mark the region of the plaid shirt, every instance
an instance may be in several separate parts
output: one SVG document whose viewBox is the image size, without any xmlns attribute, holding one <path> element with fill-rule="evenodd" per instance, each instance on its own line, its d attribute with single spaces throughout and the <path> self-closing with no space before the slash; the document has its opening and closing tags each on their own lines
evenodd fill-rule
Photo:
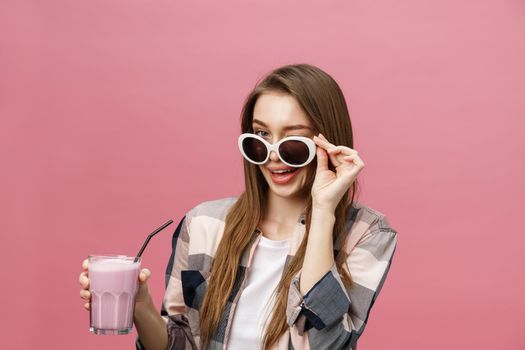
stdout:
<svg viewBox="0 0 525 350">
<path fill-rule="evenodd" d="M 345 261 L 355 285 L 346 289 L 335 265 L 303 296 L 299 288 L 300 271 L 292 280 L 288 295 L 286 314 L 289 327 L 273 349 L 285 350 L 292 349 L 347 349 L 356 350 L 356 342 L 363 332 L 371 309 L 385 281 L 396 248 L 397 234 L 383 214 L 355 201 L 347 217 L 348 239 L 342 244 L 334 243 L 334 256 L 339 259 L 343 256 L 338 254 L 342 248 L 351 252 Z M 199 312 L 210 274 L 211 264 L 222 235 L 228 210 L 238 197 L 229 197 L 200 203 L 184 215 L 173 234 L 171 255 L 166 271 L 166 289 L 160 315 L 166 320 L 169 343 L 168 350 L 181 349 L 200 349 Z M 261 235 L 260 229 L 256 227 L 250 245 L 241 258 L 235 284 L 219 324 L 207 349 L 226 349 L 237 302 L 245 284 L 251 261 Z M 297 219 L 285 265 L 294 256 L 305 234 L 305 211 Z M 138 350 L 146 350 L 138 337 L 135 344 Z M 350 237 L 358 238 L 358 242 L 350 243 Z"/>
</svg>

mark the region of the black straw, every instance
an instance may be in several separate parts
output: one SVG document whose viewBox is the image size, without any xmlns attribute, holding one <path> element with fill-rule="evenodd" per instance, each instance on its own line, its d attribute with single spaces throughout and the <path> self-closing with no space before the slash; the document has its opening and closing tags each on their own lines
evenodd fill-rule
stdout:
<svg viewBox="0 0 525 350">
<path fill-rule="evenodd" d="M 165 228 L 172 223 L 173 223 L 173 220 L 172 220 L 167 221 L 167 222 L 150 234 L 149 234 L 141 248 L 139 252 L 134 260 L 134 262 L 138 262 L 138 261 L 146 247 L 152 237 Z"/>
</svg>

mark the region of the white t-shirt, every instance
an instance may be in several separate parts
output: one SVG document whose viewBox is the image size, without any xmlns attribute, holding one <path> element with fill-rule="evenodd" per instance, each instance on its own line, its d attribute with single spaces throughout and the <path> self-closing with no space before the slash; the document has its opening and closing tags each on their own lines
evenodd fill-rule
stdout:
<svg viewBox="0 0 525 350">
<path fill-rule="evenodd" d="M 290 240 L 275 241 L 262 236 L 255 250 L 251 267 L 248 273 L 248 277 L 246 286 L 239 298 L 234 314 L 227 349 L 230 350 L 260 350 L 261 346 L 262 334 L 264 327 L 265 318 L 273 308 L 273 300 L 266 306 L 273 292 L 281 278 L 284 266 L 289 249 Z"/>
</svg>

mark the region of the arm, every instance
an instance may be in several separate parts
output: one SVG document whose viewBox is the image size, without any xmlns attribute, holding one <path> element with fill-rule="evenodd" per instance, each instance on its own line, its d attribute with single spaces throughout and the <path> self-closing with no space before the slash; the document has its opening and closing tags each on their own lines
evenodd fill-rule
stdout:
<svg viewBox="0 0 525 350">
<path fill-rule="evenodd" d="M 318 209 L 314 207 L 312 211 L 312 215 L 306 250 L 302 268 L 302 277 L 300 280 L 300 290 L 303 295 L 312 288 L 314 284 L 322 278 L 331 268 L 334 263 L 333 245 L 332 234 L 335 222 L 335 216 L 333 212 Z"/>
<path fill-rule="evenodd" d="M 148 301 L 141 303 L 137 303 L 135 306 L 134 321 L 138 336 L 136 345 L 138 349 L 167 349 L 168 341 L 168 335 L 165 321 L 161 316 L 155 306 L 150 296 Z"/>
<path fill-rule="evenodd" d="M 183 295 L 181 279 L 181 270 L 187 269 L 188 261 L 189 235 L 189 216 L 187 213 L 179 223 L 172 237 L 172 252 L 167 265 L 165 279 L 166 289 L 160 315 L 155 308 L 150 298 L 149 302 L 144 305 L 137 305 L 135 313 L 135 319 L 138 336 L 136 342 L 136 350 L 142 350 L 159 349 L 166 350 L 185 348 L 189 348 L 196 349 L 196 347 L 187 318 L 185 314 L 186 310 Z"/>
<path fill-rule="evenodd" d="M 397 242 L 397 232 L 388 225 L 386 218 L 382 217 L 369 227 L 367 232 L 348 256 L 346 263 L 351 275 L 354 285 L 346 290 L 334 262 L 331 267 L 305 294 L 301 293 L 300 280 L 307 275 L 303 269 L 292 281 L 288 297 L 287 320 L 291 328 L 291 334 L 297 343 L 302 342 L 308 342 L 310 348 L 321 349 L 355 349 L 357 340 L 363 332 L 371 309 L 383 285 L 390 267 Z"/>
</svg>

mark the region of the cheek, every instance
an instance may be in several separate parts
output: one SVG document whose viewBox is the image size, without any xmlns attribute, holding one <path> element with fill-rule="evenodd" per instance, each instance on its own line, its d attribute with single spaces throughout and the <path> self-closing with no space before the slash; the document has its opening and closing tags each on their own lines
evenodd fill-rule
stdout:
<svg viewBox="0 0 525 350">
<path fill-rule="evenodd" d="M 305 173 L 308 177 L 308 175 L 313 176 L 315 174 L 317 166 L 314 162 L 312 162 L 306 166 L 304 170 Z"/>
<path fill-rule="evenodd" d="M 317 166 L 311 162 L 304 170 L 304 174 L 305 182 L 306 184 L 311 183 L 313 183 L 315 176 Z"/>
<path fill-rule="evenodd" d="M 301 168 L 299 176 L 300 178 L 301 186 L 303 186 L 308 183 L 308 181 L 311 176 L 311 169 L 308 167 L 303 167 L 305 168 Z"/>
</svg>

